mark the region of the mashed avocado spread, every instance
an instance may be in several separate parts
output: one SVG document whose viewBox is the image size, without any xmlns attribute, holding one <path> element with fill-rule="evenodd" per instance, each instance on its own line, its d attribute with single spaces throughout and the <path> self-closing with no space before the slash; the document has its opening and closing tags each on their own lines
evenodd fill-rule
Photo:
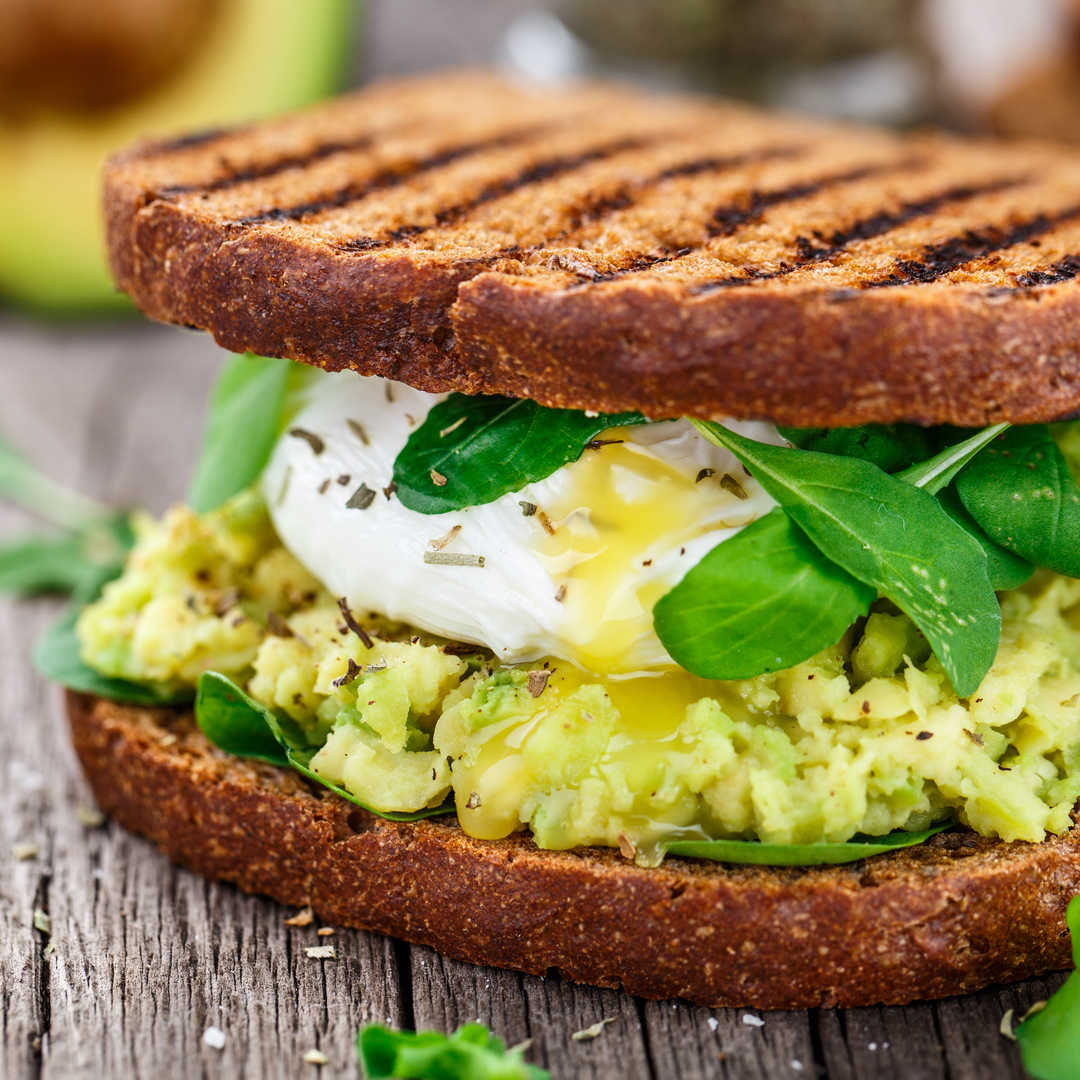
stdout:
<svg viewBox="0 0 1080 1080">
<path fill-rule="evenodd" d="M 1080 792 L 1080 635 L 1080 581 L 1041 570 L 1027 585 L 1002 595 L 1003 631 L 996 661 L 975 696 L 960 700 L 914 624 L 882 601 L 834 647 L 788 670 L 739 681 L 711 682 L 677 669 L 660 675 L 600 680 L 558 660 L 521 667 L 500 665 L 483 649 L 451 643 L 357 612 L 371 647 L 349 625 L 337 603 L 278 541 L 260 498 L 248 492 L 205 516 L 177 507 L 158 521 L 141 516 L 126 570 L 78 620 L 83 661 L 107 675 L 175 687 L 193 686 L 202 671 L 220 671 L 300 727 L 313 749 L 312 768 L 378 810 L 408 811 L 438 805 L 452 792 L 463 829 L 475 836 L 496 839 L 527 825 L 540 847 L 618 846 L 644 863 L 658 862 L 666 839 L 736 837 L 788 844 L 846 840 L 856 834 L 880 835 L 954 818 L 989 836 L 1036 841 L 1067 828 Z"/>
</svg>

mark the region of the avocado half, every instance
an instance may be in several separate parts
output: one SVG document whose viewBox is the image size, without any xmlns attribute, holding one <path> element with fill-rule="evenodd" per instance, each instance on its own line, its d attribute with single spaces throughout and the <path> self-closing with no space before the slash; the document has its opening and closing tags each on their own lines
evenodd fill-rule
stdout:
<svg viewBox="0 0 1080 1080">
<path fill-rule="evenodd" d="M 101 165 L 109 154 L 144 136 L 164 137 L 186 131 L 232 124 L 307 104 L 333 92 L 343 84 L 349 59 L 350 27 L 358 6 L 354 0 L 221 0 L 168 75 L 117 104 L 80 110 L 42 102 L 0 116 L 0 300 L 47 312 L 77 315 L 116 311 L 131 305 L 114 287 L 105 265 L 100 206 Z"/>
</svg>

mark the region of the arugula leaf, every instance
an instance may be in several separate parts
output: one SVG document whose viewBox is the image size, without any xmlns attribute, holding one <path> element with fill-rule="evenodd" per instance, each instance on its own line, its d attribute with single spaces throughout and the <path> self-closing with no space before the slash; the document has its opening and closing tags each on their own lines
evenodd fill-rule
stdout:
<svg viewBox="0 0 1080 1080">
<path fill-rule="evenodd" d="M 253 758 L 283 767 L 289 765 L 286 752 L 268 726 L 262 710 L 230 680 L 216 673 L 208 673 L 200 678 L 196 694 L 194 710 L 199 727 L 212 743 L 227 753 L 246 758 Z"/>
<path fill-rule="evenodd" d="M 1028 581 L 1036 570 L 1034 565 L 993 542 L 985 533 L 966 510 L 954 488 L 950 486 L 937 495 L 940 504 L 953 520 L 979 543 L 987 557 L 988 576 L 994 589 L 1000 591 L 1016 588 Z"/>
<path fill-rule="evenodd" d="M 654 624 L 658 637 L 677 664 L 698 675 L 715 679 L 740 679 L 789 668 L 835 644 L 854 621 L 867 612 L 877 593 L 821 554 L 781 509 L 775 509 L 714 548 L 654 606 Z"/>
<path fill-rule="evenodd" d="M 1010 428 L 957 476 L 956 489 L 966 509 L 992 540 L 1030 562 L 1073 577 L 1080 577 L 1080 490 L 1046 424 Z"/>
<path fill-rule="evenodd" d="M 41 473 L 4 443 L 0 441 L 0 496 L 52 523 L 68 531 L 79 531 L 88 526 L 110 518 L 114 514 L 109 508 L 62 485 Z"/>
<path fill-rule="evenodd" d="M 390 1080 L 395 1077 L 413 1080 L 551 1080 L 548 1072 L 523 1060 L 521 1048 L 507 1050 L 504 1042 L 479 1023 L 462 1025 L 450 1036 L 437 1032 L 413 1032 L 399 1031 L 376 1024 L 363 1027 L 357 1034 L 357 1055 L 367 1080 Z"/>
<path fill-rule="evenodd" d="M 448 802 L 438 807 L 411 812 L 379 811 L 362 802 L 354 795 L 310 768 L 310 761 L 318 749 L 306 746 L 301 734 L 292 722 L 257 702 L 226 676 L 217 672 L 204 672 L 199 679 L 195 703 L 196 722 L 210 741 L 226 752 L 262 760 L 279 765 L 288 764 L 307 777 L 373 814 L 392 821 L 413 821 L 454 812 L 453 802 Z"/>
<path fill-rule="evenodd" d="M 913 832 L 898 830 L 883 837 L 862 837 L 845 842 L 790 845 L 734 840 L 689 840 L 671 841 L 664 846 L 666 854 L 728 863 L 773 866 L 797 866 L 836 865 L 853 862 L 887 852 L 921 844 L 933 836 L 950 827 L 952 823 L 944 823 L 923 831 Z"/>
<path fill-rule="evenodd" d="M 1044 1008 L 1024 1020 L 1015 1031 L 1025 1069 L 1037 1080 L 1073 1080 L 1080 1075 L 1080 1006 L 1080 971 L 1074 970 Z M 1074 967 L 1080 968 L 1080 896 L 1073 898 L 1068 905 L 1066 918 L 1072 941 Z"/>
<path fill-rule="evenodd" d="M 264 469 L 280 433 L 293 362 L 285 359 L 265 358 L 248 353 L 231 357 L 224 365 L 213 390 L 203 446 L 189 492 L 189 503 L 198 513 L 216 509 L 232 496 L 252 486 Z"/>
<path fill-rule="evenodd" d="M 133 540 L 129 516 L 125 513 L 120 513 L 89 525 L 79 532 L 59 537 L 35 537 L 0 547 L 0 592 L 7 591 L 22 595 L 33 595 L 45 592 L 78 593 L 99 584 L 103 571 L 111 578 L 119 573 Z"/>
<path fill-rule="evenodd" d="M 638 413 L 590 415 L 576 410 L 546 408 L 530 400 L 495 396 L 471 396 L 455 393 L 434 407 L 397 456 L 393 475 L 397 497 L 407 508 L 423 514 L 437 514 L 485 504 L 555 472 L 560 466 L 578 459 L 589 442 L 610 427 L 634 425 L 648 422 Z"/>
<path fill-rule="evenodd" d="M 932 451 L 930 432 L 925 428 L 910 424 L 875 425 L 847 428 L 804 428 L 782 427 L 778 429 L 782 436 L 800 448 L 822 453 L 859 458 L 870 462 L 887 473 L 894 473 L 929 457 Z"/>
<path fill-rule="evenodd" d="M 710 421 L 693 421 L 705 437 L 736 454 L 796 524 L 825 555 L 860 580 L 876 588 L 901 608 L 923 632 L 961 698 L 974 692 L 996 657 L 1002 613 L 988 577 L 986 556 L 978 543 L 952 520 L 930 494 L 887 474 L 865 461 L 773 446 L 744 438 Z"/>
<path fill-rule="evenodd" d="M 153 706 L 176 704 L 190 699 L 191 693 L 149 683 L 137 683 L 104 675 L 84 663 L 80 655 L 80 645 L 75 630 L 75 624 L 82 609 L 81 605 L 75 604 L 57 621 L 47 628 L 35 645 L 33 659 L 36 668 L 42 675 L 70 689 L 130 704 Z"/>
<path fill-rule="evenodd" d="M 1009 428 L 1010 424 L 1002 423 L 982 429 L 966 439 L 946 447 L 935 456 L 910 467 L 899 474 L 899 478 L 934 495 L 946 488 L 970 461 L 1003 432 Z"/>
</svg>

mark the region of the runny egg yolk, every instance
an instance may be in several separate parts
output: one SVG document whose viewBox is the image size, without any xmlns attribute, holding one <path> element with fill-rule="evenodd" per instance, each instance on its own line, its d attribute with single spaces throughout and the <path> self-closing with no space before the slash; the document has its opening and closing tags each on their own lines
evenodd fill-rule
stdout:
<svg viewBox="0 0 1080 1080">
<path fill-rule="evenodd" d="M 689 542 L 721 527 L 737 528 L 755 516 L 742 506 L 745 497 L 738 479 L 729 476 L 724 487 L 711 474 L 704 484 L 686 464 L 665 461 L 644 445 L 622 440 L 620 429 L 612 429 L 567 470 L 571 481 L 559 502 L 546 507 L 545 533 L 536 546 L 559 590 L 566 612 L 561 634 L 571 643 L 580 662 L 596 673 L 626 673 L 633 644 L 652 630 L 652 607 L 693 564 L 675 562 L 676 575 L 657 574 L 659 563 L 673 563 Z"/>
<path fill-rule="evenodd" d="M 587 712 L 578 713 L 580 726 L 569 716 L 560 717 L 560 706 L 577 690 L 600 682 L 606 704 L 618 712 L 618 721 L 583 774 L 563 777 L 568 792 L 578 788 L 588 776 L 602 779 L 618 773 L 625 781 L 626 802 L 620 808 L 620 819 L 645 857 L 657 862 L 660 850 L 650 851 L 662 838 L 703 825 L 698 799 L 679 800 L 658 808 L 654 799 L 657 788 L 663 786 L 671 754 L 690 754 L 694 747 L 680 730 L 688 707 L 703 698 L 719 698 L 731 717 L 746 716 L 746 705 L 721 684 L 702 679 L 679 669 L 659 675 L 599 679 L 566 663 L 551 659 L 543 666 L 551 673 L 531 715 L 492 724 L 472 736 L 479 745 L 477 754 L 454 762 L 454 784 L 459 793 L 458 812 L 463 828 L 472 836 L 488 839 L 501 838 L 521 827 L 520 811 L 528 788 L 536 783 L 537 762 L 552 763 L 551 736 L 568 745 L 589 747 L 597 720 Z M 566 730 L 552 733 L 553 721 Z"/>
</svg>

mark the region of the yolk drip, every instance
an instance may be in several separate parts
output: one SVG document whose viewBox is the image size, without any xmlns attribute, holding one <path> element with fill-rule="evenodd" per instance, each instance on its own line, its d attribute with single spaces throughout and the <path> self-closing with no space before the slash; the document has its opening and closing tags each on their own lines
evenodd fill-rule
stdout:
<svg viewBox="0 0 1080 1080">
<path fill-rule="evenodd" d="M 645 446 L 626 442 L 587 449 L 581 459 L 567 467 L 571 485 L 561 501 L 545 508 L 554 531 L 539 542 L 539 551 L 554 579 L 565 588 L 565 617 L 562 633 L 576 650 L 576 660 L 599 674 L 627 672 L 635 668 L 627 659 L 636 640 L 651 632 L 653 606 L 693 564 L 689 563 L 674 575 L 658 576 L 652 565 L 717 526 L 716 503 L 720 503 L 735 525 L 747 522 L 738 497 L 715 483 L 698 483 L 691 464 L 675 465 L 659 458 Z M 617 441 L 625 434 L 614 428 L 603 437 Z"/>
<path fill-rule="evenodd" d="M 659 674 L 599 680 L 568 663 L 551 660 L 545 665 L 552 673 L 531 715 L 488 725 L 472 735 L 480 750 L 467 762 L 462 758 L 454 762 L 454 784 L 459 794 L 458 813 L 464 830 L 472 836 L 489 839 L 503 837 L 521 826 L 520 812 L 528 790 L 536 784 L 537 761 L 550 764 L 561 756 L 552 742 L 589 749 L 594 734 L 603 741 L 593 748 L 600 753 L 583 774 L 548 778 L 551 786 L 576 789 L 586 777 L 619 774 L 633 793 L 621 814 L 640 849 L 653 839 L 697 825 L 701 810 L 696 801 L 658 811 L 650 797 L 664 781 L 663 769 L 672 751 L 689 753 L 692 749 L 679 730 L 689 706 L 703 698 L 723 697 L 730 716 L 747 716 L 747 707 L 720 685 L 679 670 Z M 601 709 L 596 713 L 560 713 L 560 708 L 576 690 L 599 683 L 603 690 Z M 613 728 L 605 727 L 599 712 L 615 709 L 619 717 Z M 567 754 L 567 768 L 572 771 L 581 754 Z"/>
</svg>

